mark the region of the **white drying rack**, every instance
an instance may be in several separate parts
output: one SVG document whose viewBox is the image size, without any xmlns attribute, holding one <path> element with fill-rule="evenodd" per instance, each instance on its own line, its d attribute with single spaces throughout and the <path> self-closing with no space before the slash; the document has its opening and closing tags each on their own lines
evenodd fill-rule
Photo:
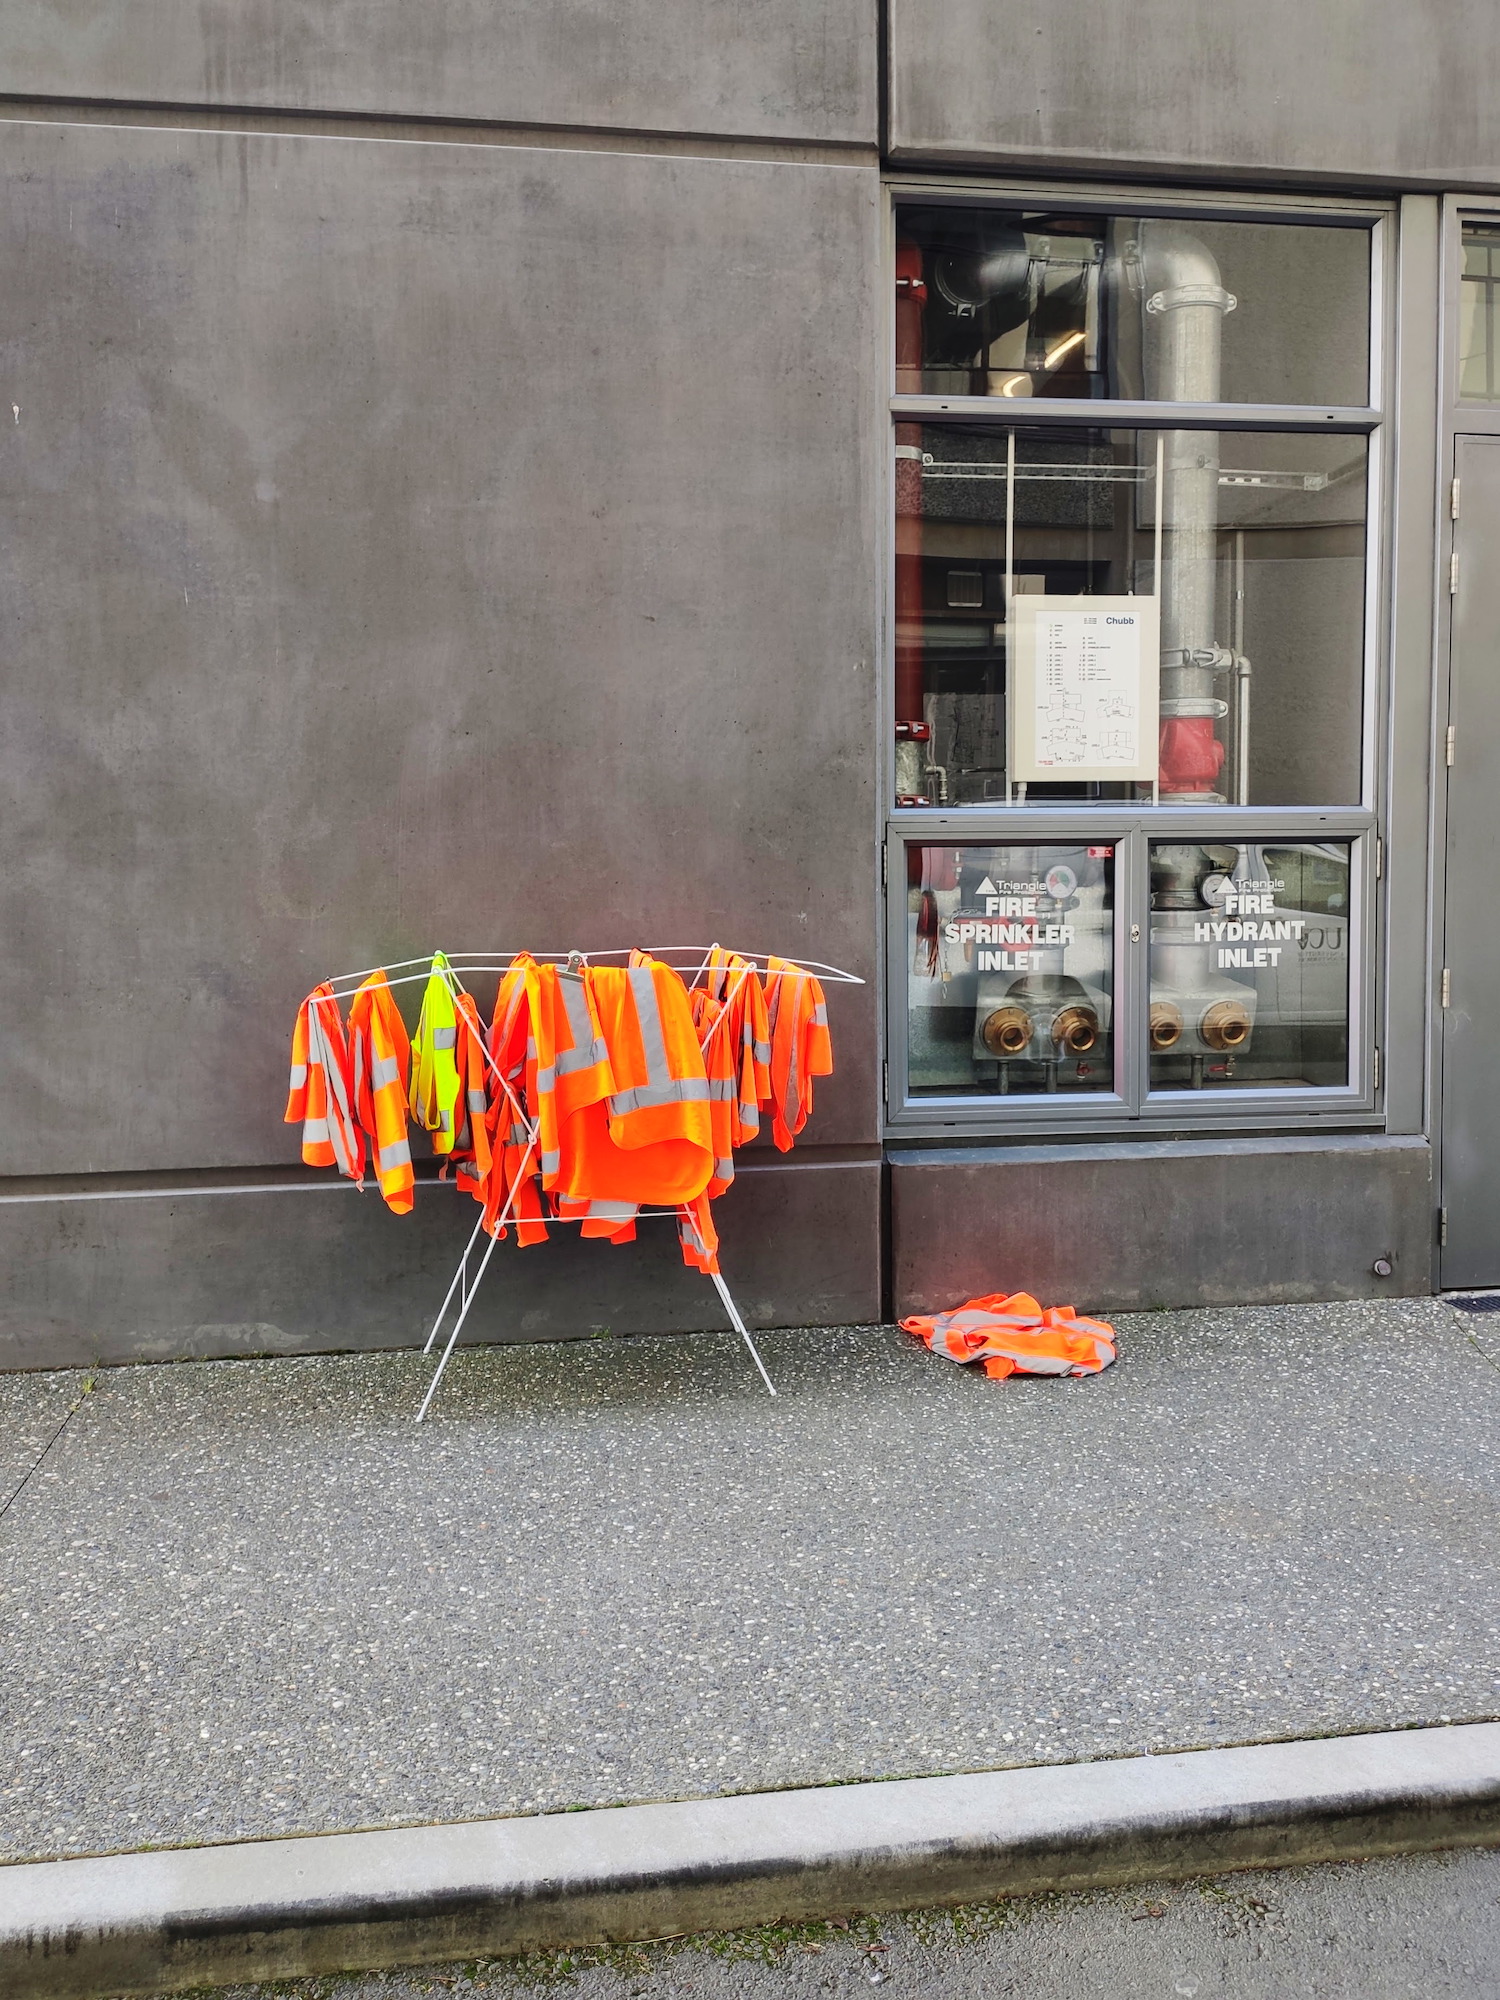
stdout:
<svg viewBox="0 0 1500 2000">
<path fill-rule="evenodd" d="M 539 1129 L 485 1047 L 484 1058 L 527 1136 L 519 1167 L 471 1281 L 468 1270 L 484 1225 L 484 1211 L 480 1212 L 422 1351 L 430 1354 L 457 1294 L 457 1313 L 415 1421 L 423 1421 L 445 1371 L 502 1229 L 514 1220 L 515 1198 L 526 1176 L 531 1156 L 539 1151 Z M 650 957 L 681 974 L 691 991 L 706 974 L 714 952 L 722 949 L 746 963 L 726 998 L 730 999 L 750 970 L 764 981 L 790 975 L 771 970 L 768 955 L 715 946 L 642 947 Z M 384 972 L 390 987 L 424 983 L 432 976 L 434 954 L 340 976 L 330 982 L 335 1000 L 348 1000 L 362 983 L 378 972 Z M 455 994 L 466 993 L 460 974 L 504 977 L 520 950 L 445 954 L 447 982 Z M 709 1273 L 734 1329 L 741 1336 L 771 1396 L 777 1392 L 721 1273 Z M 589 952 L 531 952 L 526 955 L 539 962 L 582 968 L 592 960 L 629 957 L 634 946 Z M 785 961 L 790 969 L 815 975 L 821 984 L 864 985 L 862 978 L 839 968 L 808 960 Z M 683 1208 L 641 1208 L 636 1218 L 685 1216 Z M 728 1012 L 722 1009 L 701 1039 L 704 1052 Z M 583 1218 L 545 1216 L 548 1227 Z M 425 969 L 408 972 L 409 965 Z"/>
</svg>

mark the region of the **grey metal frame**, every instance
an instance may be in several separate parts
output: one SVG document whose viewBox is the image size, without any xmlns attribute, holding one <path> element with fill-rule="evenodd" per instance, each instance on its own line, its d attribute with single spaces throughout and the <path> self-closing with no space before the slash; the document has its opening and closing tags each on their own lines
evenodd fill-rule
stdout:
<svg viewBox="0 0 1500 2000">
<path fill-rule="evenodd" d="M 1381 1123 L 1373 1080 L 1376 1016 L 1371 937 L 1377 899 L 1377 845 L 1372 815 L 1359 808 L 1335 810 L 1221 808 L 1212 825 L 1217 839 L 1351 841 L 1349 1084 L 1342 1087 L 1191 1092 L 1150 1090 L 1146 1029 L 1149 1007 L 1149 846 L 1171 836 L 1206 838 L 1203 812 L 1173 808 L 1099 807 L 1088 818 L 1072 807 L 1001 811 L 914 809 L 890 820 L 886 844 L 888 980 L 887 995 L 887 1115 L 891 1136 L 906 1139 L 1002 1133 L 1019 1136 L 1069 1131 L 1095 1134 L 1233 1128 L 1254 1130 L 1329 1126 L 1364 1128 Z M 1072 1098 L 912 1098 L 908 1086 L 907 912 L 905 850 L 911 844 L 957 845 L 1109 841 L 1116 846 L 1112 1015 L 1115 1092 Z M 1130 924 L 1139 925 L 1139 940 L 1131 942 Z"/>
<path fill-rule="evenodd" d="M 1443 741 L 1451 711 L 1452 594 L 1449 585 L 1450 566 L 1459 544 L 1451 509 L 1451 483 L 1455 476 L 1460 438 L 1500 436 L 1500 404 L 1462 402 L 1458 393 L 1461 252 L 1463 223 L 1468 219 L 1500 224 L 1500 199 L 1449 194 L 1442 202 L 1438 249 L 1438 371 L 1437 470 L 1433 548 L 1432 672 L 1430 767 L 1434 775 L 1428 804 L 1431 878 L 1426 987 L 1426 1087 L 1434 1152 L 1435 1208 L 1443 1208 L 1442 1159 L 1444 1061 L 1443 1020 L 1439 989 L 1445 953 L 1448 807 Z M 1440 1245 L 1434 1240 L 1435 1266 Z"/>
<path fill-rule="evenodd" d="M 1380 1046 L 1376 954 L 1386 934 L 1377 882 L 1391 745 L 1384 725 L 1390 681 L 1390 542 L 1386 524 L 1393 498 L 1394 462 L 1386 445 L 1398 298 L 1392 270 L 1392 202 L 1175 192 L 1095 183 L 1064 187 L 1030 181 L 893 176 L 886 182 L 886 298 L 894 302 L 895 206 L 911 199 L 962 206 L 1044 201 L 1049 209 L 1348 224 L 1371 231 L 1370 403 L 1354 407 L 1175 403 L 1034 398 L 1001 411 L 993 398 L 888 395 L 889 421 L 970 421 L 1001 429 L 1019 422 L 1128 429 L 1199 428 L 1227 431 L 1320 431 L 1364 436 L 1369 444 L 1360 804 L 1339 809 L 1111 806 L 891 808 L 895 785 L 893 738 L 885 728 L 881 780 L 886 809 L 887 989 L 886 1130 L 894 1138 L 1085 1133 L 1138 1134 L 1158 1129 L 1268 1129 L 1379 1125 L 1383 1088 L 1372 1059 Z M 904 843 L 938 837 L 947 845 L 1033 838 L 1111 838 L 1118 841 L 1114 1033 L 1117 1093 L 1101 1101 L 969 1100 L 911 1099 L 907 1086 L 906 901 Z M 1146 952 L 1129 962 L 1119 926 L 1132 920 L 1148 925 L 1144 873 L 1147 844 L 1163 834 L 1232 837 L 1346 837 L 1355 842 L 1351 911 L 1350 1084 L 1344 1090 L 1147 1093 Z M 894 697 L 894 458 L 887 452 L 883 537 L 882 714 L 889 715 Z M 895 390 L 894 304 L 886 313 L 886 385 Z"/>
</svg>

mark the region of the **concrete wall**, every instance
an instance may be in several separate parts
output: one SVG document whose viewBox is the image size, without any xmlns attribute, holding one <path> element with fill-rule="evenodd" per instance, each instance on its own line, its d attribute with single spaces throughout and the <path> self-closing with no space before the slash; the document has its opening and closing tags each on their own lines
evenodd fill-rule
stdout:
<svg viewBox="0 0 1500 2000">
<path fill-rule="evenodd" d="M 1042 1300 L 1092 1311 L 1427 1294 L 1432 1288 L 1433 1231 L 1430 1146 L 1419 1138 L 1312 1137 L 1146 1141 L 1114 1146 L 1021 1145 L 896 1152 L 890 1169 L 892 1288 L 896 1315 L 933 1311 L 988 1292 L 1026 1289 Z M 1383 1256 L 1393 1263 L 1390 1278 L 1376 1277 L 1372 1265 Z"/>
<path fill-rule="evenodd" d="M 1135 0 L 1103 7 L 1095 0 L 890 0 L 890 144 L 898 159 L 1016 163 L 1038 168 L 1087 166 L 1239 176 L 1462 186 L 1500 186 L 1500 45 L 1489 0 L 1323 0 Z"/>
<path fill-rule="evenodd" d="M 6 868 L 0 882 L 0 1170 L 29 1194 L 107 1172 L 216 1171 L 297 1161 L 297 1134 L 281 1123 L 288 1032 L 299 997 L 324 974 L 450 946 L 669 943 L 723 935 L 872 970 L 876 923 L 876 538 L 879 516 L 877 184 L 873 166 L 1 122 L 0 627 L 4 634 Z M 838 1075 L 818 1091 L 817 1143 L 868 1148 L 878 1138 L 874 988 L 835 995 Z M 275 1263 L 291 1273 L 311 1196 L 277 1210 Z M 213 1320 L 287 1318 L 293 1304 L 243 1315 L 228 1286 Z M 880 1274 L 873 1263 L 858 1308 L 874 1311 Z M 119 1300 L 138 1331 L 152 1307 Z"/>
<path fill-rule="evenodd" d="M 0 15 L 0 93 L 175 105 L 248 107 L 873 144 L 876 136 L 875 0 L 614 0 L 225 0 L 8 0 Z"/>
</svg>

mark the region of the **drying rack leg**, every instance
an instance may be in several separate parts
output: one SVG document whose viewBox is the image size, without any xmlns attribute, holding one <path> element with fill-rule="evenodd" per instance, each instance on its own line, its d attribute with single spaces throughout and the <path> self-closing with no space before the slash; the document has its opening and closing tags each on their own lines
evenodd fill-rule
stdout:
<svg viewBox="0 0 1500 2000">
<path fill-rule="evenodd" d="M 417 1415 L 416 1423 L 423 1420 L 444 1373 L 465 1320 L 499 1237 L 491 1236 L 472 1285 L 466 1286 L 462 1304 L 442 1356 Z"/>
<path fill-rule="evenodd" d="M 721 1274 L 716 1271 L 709 1274 L 730 1318 L 732 1324 L 743 1340 L 770 1394 L 774 1397 L 777 1393 L 748 1330 L 741 1317 Z"/>
<path fill-rule="evenodd" d="M 440 1326 L 455 1292 L 463 1281 L 464 1286 L 461 1306 L 466 1307 L 469 1294 L 466 1279 L 468 1261 L 483 1224 L 482 1209 L 463 1254 L 422 1351 L 424 1355 L 431 1351 Z"/>
</svg>

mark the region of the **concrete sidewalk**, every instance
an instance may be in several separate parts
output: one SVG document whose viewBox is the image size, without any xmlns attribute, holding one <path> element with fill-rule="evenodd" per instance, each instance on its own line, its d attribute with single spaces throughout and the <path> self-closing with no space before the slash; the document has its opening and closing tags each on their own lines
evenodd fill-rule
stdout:
<svg viewBox="0 0 1500 2000">
<path fill-rule="evenodd" d="M 786 1332 L 762 1343 L 782 1395 L 772 1401 L 730 1336 L 647 1338 L 461 1352 L 428 1425 L 411 1424 L 427 1367 L 414 1355 L 185 1364 L 106 1371 L 60 1432 L 79 1377 L 0 1380 L 5 1494 L 26 1479 L 0 1523 L 0 1857 L 18 1859 L 483 1817 L 1490 1718 L 1500 1714 L 1499 1326 L 1433 1300 L 1151 1315 L 1121 1321 L 1122 1362 L 1097 1380 L 992 1383 L 932 1358 L 890 1329 Z"/>
</svg>

